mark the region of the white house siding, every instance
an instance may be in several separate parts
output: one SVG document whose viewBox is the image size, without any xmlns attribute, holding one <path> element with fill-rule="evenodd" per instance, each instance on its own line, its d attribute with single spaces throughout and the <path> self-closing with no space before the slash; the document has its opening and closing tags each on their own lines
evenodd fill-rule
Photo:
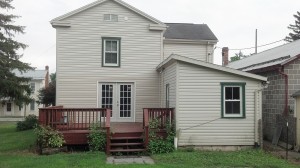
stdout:
<svg viewBox="0 0 300 168">
<path fill-rule="evenodd" d="M 213 45 L 197 44 L 182 44 L 168 43 L 164 43 L 164 59 L 168 58 L 171 54 L 176 54 L 189 57 L 189 58 L 193 58 L 199 60 L 207 62 L 207 57 L 208 53 L 210 53 L 209 57 L 208 62 L 213 63 Z"/>
<path fill-rule="evenodd" d="M 149 25 L 154 23 L 112 1 L 108 1 L 63 20 L 71 23 L 71 28 L 57 28 L 57 105 L 63 105 L 66 107 L 97 107 L 97 82 L 135 82 L 136 92 L 135 102 L 136 116 L 136 121 L 142 121 L 142 108 L 147 107 L 158 107 L 159 103 L 159 92 L 158 75 L 155 68 L 160 62 L 161 58 L 161 31 L 149 31 Z M 121 68 L 102 67 L 102 37 L 117 37 L 121 38 Z M 103 22 L 103 14 L 116 14 L 120 17 L 118 22 Z M 128 17 L 126 22 L 124 17 Z"/>
<path fill-rule="evenodd" d="M 177 127 L 180 128 L 179 135 L 179 146 L 192 145 L 200 146 L 211 145 L 217 146 L 246 145 L 254 145 L 255 140 L 254 121 L 254 99 L 254 91 L 260 89 L 261 85 L 259 81 L 219 71 L 180 62 L 178 65 L 178 95 L 179 101 L 177 112 Z M 245 82 L 246 84 L 245 88 L 246 102 L 246 119 L 231 119 L 221 118 L 221 82 Z M 259 114 L 258 118 L 261 118 L 261 114 Z"/>
<path fill-rule="evenodd" d="M 0 118 L 1 116 L 10 117 L 20 117 L 27 116 L 31 114 L 36 115 L 38 116 L 39 108 L 43 107 L 43 105 L 40 105 L 37 103 L 36 102 L 38 99 L 38 91 L 45 86 L 45 80 L 39 80 L 35 79 L 31 81 L 30 80 L 29 84 L 31 83 L 35 83 L 35 89 L 33 93 L 31 94 L 31 98 L 33 98 L 35 102 L 35 107 L 34 110 L 31 110 L 30 108 L 30 104 L 29 104 L 25 107 L 24 105 L 20 110 L 19 108 L 16 104 L 12 102 L 12 112 L 10 113 L 5 113 L 6 109 L 6 105 L 4 103 L 4 105 L 0 107 Z"/>
</svg>

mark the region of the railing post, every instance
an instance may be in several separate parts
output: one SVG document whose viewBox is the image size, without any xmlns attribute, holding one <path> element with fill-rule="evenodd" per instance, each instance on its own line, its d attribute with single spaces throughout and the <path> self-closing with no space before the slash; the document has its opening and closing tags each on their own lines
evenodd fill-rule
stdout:
<svg viewBox="0 0 300 168">
<path fill-rule="evenodd" d="M 110 123 L 111 111 L 110 109 L 106 109 L 106 123 L 105 121 L 106 132 L 107 136 L 106 134 L 106 154 L 109 155 L 110 155 Z"/>
<path fill-rule="evenodd" d="M 143 114 L 144 118 L 143 122 L 144 120 L 144 124 L 145 138 L 144 136 L 145 140 L 144 145 L 146 149 L 148 149 L 149 139 L 149 116 L 148 109 L 143 109 Z"/>
</svg>

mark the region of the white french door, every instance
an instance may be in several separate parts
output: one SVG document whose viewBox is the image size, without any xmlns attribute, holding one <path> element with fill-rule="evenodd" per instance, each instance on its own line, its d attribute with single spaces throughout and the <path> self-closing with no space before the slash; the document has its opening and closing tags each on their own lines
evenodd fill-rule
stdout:
<svg viewBox="0 0 300 168">
<path fill-rule="evenodd" d="M 104 108 L 110 108 L 112 111 L 111 121 L 114 122 L 134 122 L 134 87 L 133 83 L 100 83 L 99 86 L 99 107 Z"/>
</svg>

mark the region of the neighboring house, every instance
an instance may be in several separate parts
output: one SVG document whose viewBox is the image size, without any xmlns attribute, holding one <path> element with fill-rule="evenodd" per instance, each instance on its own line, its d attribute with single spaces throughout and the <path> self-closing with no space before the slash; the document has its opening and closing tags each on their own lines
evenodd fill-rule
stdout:
<svg viewBox="0 0 300 168">
<path fill-rule="evenodd" d="M 0 107 L 0 117 L 7 117 L 5 118 L 14 117 L 23 117 L 27 116 L 31 114 L 38 115 L 39 108 L 43 106 L 36 103 L 37 99 L 38 92 L 39 90 L 47 85 L 49 81 L 49 68 L 50 67 L 46 66 L 45 70 L 33 70 L 23 73 L 18 72 L 20 71 L 14 71 L 14 73 L 18 76 L 26 77 L 31 78 L 31 81 L 27 84 L 29 84 L 32 90 L 32 92 L 31 96 L 34 100 L 30 103 L 21 107 L 16 105 L 13 101 L 6 100 L 2 101 L 2 105 Z"/>
<path fill-rule="evenodd" d="M 229 63 L 227 66 L 228 67 L 268 77 L 269 86 L 263 91 L 263 129 L 265 139 L 272 140 L 276 128 L 280 126 L 284 128 L 286 127 L 285 116 L 288 114 L 289 127 L 290 129 L 289 143 L 294 145 L 295 141 L 295 134 L 296 120 L 294 116 L 295 113 L 294 100 L 291 95 L 300 89 L 300 40 L 298 40 L 293 42 L 282 45 L 245 58 L 241 60 Z M 286 129 L 282 129 L 281 139 L 284 140 L 286 139 Z"/>
<path fill-rule="evenodd" d="M 152 17 L 120 0 L 102 0 L 90 4 L 52 20 L 51 24 L 57 31 L 57 81 L 56 104 L 69 108 L 99 107 L 112 109 L 112 122 L 143 122 L 143 108 L 175 108 L 176 128 L 180 146 L 190 145 L 203 146 L 252 146 L 259 143 L 259 121 L 261 117 L 261 89 L 266 81 L 266 78 L 213 64 L 214 47 L 218 40 L 206 24 L 164 23 Z"/>
</svg>

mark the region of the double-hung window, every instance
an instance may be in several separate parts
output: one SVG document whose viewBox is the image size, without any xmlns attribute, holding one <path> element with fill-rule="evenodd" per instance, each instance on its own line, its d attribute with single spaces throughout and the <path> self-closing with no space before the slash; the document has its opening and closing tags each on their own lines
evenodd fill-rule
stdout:
<svg viewBox="0 0 300 168">
<path fill-rule="evenodd" d="M 12 112 L 12 102 L 11 104 L 10 102 L 6 104 L 6 111 L 8 112 Z"/>
<path fill-rule="evenodd" d="M 222 103 L 222 117 L 225 118 L 245 118 L 245 83 L 221 83 L 221 87 L 222 92 L 221 96 L 223 97 L 221 99 Z"/>
<path fill-rule="evenodd" d="M 30 83 L 31 93 L 35 93 L 35 83 Z"/>
<path fill-rule="evenodd" d="M 102 43 L 103 53 L 102 66 L 113 67 L 119 67 L 120 65 L 120 38 L 103 38 Z"/>
</svg>

